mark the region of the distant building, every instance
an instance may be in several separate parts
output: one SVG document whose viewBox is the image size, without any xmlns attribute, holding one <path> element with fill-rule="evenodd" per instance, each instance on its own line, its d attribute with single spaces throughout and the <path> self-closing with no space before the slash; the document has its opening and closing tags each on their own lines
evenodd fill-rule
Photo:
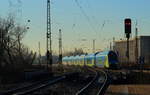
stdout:
<svg viewBox="0 0 150 95">
<path fill-rule="evenodd" d="M 137 60 L 139 63 L 139 59 L 140 57 L 144 57 L 144 59 L 146 64 L 150 64 L 150 36 L 139 36 L 136 41 L 135 37 L 134 39 L 130 39 L 129 42 L 129 62 L 132 63 L 137 63 Z M 121 40 L 119 41 L 115 41 L 114 44 L 114 50 L 118 53 L 119 59 L 120 62 L 123 63 L 127 63 L 128 61 L 127 56 L 126 58 L 127 45 L 127 41 L 125 40 Z M 136 43 L 137 41 L 137 45 Z M 138 61 L 137 59 L 138 57 Z"/>
</svg>

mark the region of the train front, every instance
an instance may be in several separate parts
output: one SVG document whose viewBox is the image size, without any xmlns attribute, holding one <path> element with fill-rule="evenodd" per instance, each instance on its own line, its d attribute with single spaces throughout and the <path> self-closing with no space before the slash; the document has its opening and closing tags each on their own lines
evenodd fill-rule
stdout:
<svg viewBox="0 0 150 95">
<path fill-rule="evenodd" d="M 109 51 L 108 56 L 109 68 L 112 69 L 118 69 L 119 68 L 118 59 L 118 55 L 113 51 Z"/>
</svg>

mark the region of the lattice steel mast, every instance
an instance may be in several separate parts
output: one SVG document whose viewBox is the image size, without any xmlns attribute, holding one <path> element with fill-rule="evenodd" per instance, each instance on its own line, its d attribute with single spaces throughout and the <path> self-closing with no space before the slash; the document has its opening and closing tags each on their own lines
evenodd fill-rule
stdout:
<svg viewBox="0 0 150 95">
<path fill-rule="evenodd" d="M 51 13 L 50 8 L 51 10 L 50 5 L 50 0 L 47 0 L 47 67 L 48 69 L 48 64 L 51 65 L 52 63 L 52 46 L 51 33 Z"/>
</svg>

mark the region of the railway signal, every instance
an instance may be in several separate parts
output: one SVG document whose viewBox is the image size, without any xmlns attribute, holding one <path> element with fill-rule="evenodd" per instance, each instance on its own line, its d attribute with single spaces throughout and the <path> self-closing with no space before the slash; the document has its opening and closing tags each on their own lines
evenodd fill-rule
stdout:
<svg viewBox="0 0 150 95">
<path fill-rule="evenodd" d="M 125 18 L 125 32 L 126 34 L 130 34 L 131 32 L 131 19 L 127 18 L 126 20 Z"/>
<path fill-rule="evenodd" d="M 130 18 L 126 18 L 124 21 L 125 27 L 125 32 L 127 40 L 127 48 L 126 55 L 128 59 L 128 64 L 129 62 L 129 40 L 131 32 L 131 23 L 132 25 L 131 20 Z"/>
</svg>

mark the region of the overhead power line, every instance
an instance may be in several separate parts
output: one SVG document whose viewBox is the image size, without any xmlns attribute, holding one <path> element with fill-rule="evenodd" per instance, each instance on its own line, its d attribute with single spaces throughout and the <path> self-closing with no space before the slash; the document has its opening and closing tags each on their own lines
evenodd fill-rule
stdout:
<svg viewBox="0 0 150 95">
<path fill-rule="evenodd" d="M 96 30 L 91 22 L 90 18 L 86 13 L 83 8 L 78 1 L 79 0 L 75 0 L 76 4 L 79 8 L 81 12 L 84 16 L 93 30 L 96 32 Z"/>
</svg>

